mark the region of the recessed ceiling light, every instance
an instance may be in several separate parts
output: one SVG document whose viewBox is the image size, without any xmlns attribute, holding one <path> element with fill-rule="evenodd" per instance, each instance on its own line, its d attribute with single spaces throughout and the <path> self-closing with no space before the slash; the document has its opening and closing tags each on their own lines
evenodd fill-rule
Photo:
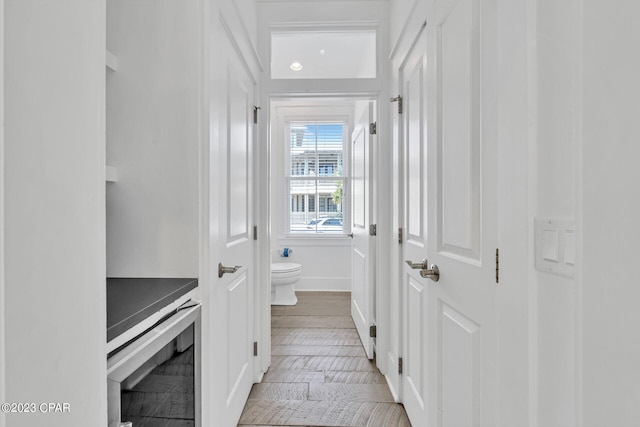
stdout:
<svg viewBox="0 0 640 427">
<path fill-rule="evenodd" d="M 324 55 L 326 53 L 325 49 L 320 49 L 320 52 L 319 50 L 320 55 Z"/>
<path fill-rule="evenodd" d="M 294 71 L 299 71 L 303 69 L 303 65 L 298 61 L 293 61 L 290 65 L 290 69 Z"/>
</svg>

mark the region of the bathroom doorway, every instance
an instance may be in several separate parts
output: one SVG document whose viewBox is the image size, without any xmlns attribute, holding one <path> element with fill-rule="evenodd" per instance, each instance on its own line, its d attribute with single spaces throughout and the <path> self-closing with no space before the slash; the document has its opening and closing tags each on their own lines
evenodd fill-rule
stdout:
<svg viewBox="0 0 640 427">
<path fill-rule="evenodd" d="M 270 135 L 269 190 L 271 245 L 269 253 L 271 264 L 297 264 L 301 266 L 300 278 L 295 284 L 295 291 L 352 292 L 356 283 L 361 296 L 365 286 L 375 283 L 375 240 L 371 239 L 375 234 L 371 226 L 375 223 L 374 207 L 375 181 L 373 177 L 376 154 L 371 145 L 376 137 L 377 102 L 374 96 L 360 97 L 336 97 L 272 98 L 269 110 Z M 360 317 L 370 318 L 367 328 L 375 322 L 375 292 L 370 291 L 370 300 L 365 305 L 361 300 L 354 306 Z M 354 258 L 354 245 L 358 241 L 356 252 L 371 258 L 365 259 Z M 358 271 L 354 275 L 354 264 Z M 372 351 L 366 351 L 371 358 Z"/>
</svg>

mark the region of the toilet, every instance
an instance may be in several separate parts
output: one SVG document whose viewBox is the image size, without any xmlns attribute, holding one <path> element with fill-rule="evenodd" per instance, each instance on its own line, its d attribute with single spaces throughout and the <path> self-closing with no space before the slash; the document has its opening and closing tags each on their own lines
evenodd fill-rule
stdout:
<svg viewBox="0 0 640 427">
<path fill-rule="evenodd" d="M 295 263 L 271 263 L 271 305 L 295 305 L 297 302 L 297 298 L 295 294 L 295 284 L 300 280 L 302 269 L 302 265 Z"/>
</svg>

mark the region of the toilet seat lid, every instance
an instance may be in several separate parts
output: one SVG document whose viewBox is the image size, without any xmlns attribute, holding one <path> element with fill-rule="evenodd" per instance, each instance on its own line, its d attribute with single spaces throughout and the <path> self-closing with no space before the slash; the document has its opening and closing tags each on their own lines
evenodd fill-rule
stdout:
<svg viewBox="0 0 640 427">
<path fill-rule="evenodd" d="M 295 263 L 274 263 L 272 264 L 271 265 L 271 270 L 272 272 L 281 273 L 293 272 L 301 270 L 302 265 Z"/>
</svg>

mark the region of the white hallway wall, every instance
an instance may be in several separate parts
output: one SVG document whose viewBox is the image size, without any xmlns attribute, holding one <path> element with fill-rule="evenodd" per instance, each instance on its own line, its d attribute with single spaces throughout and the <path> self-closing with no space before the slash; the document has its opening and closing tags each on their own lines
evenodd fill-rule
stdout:
<svg viewBox="0 0 640 427">
<path fill-rule="evenodd" d="M 634 166 L 640 152 L 636 142 L 640 136 L 636 123 L 637 101 L 640 95 L 640 84 L 637 78 L 640 68 L 638 56 L 629 54 L 640 40 L 637 22 L 640 17 L 640 3 L 629 1 L 603 2 L 588 0 L 573 0 L 563 2 L 535 1 L 537 28 L 537 113 L 535 154 L 536 172 L 535 191 L 536 216 L 575 219 L 577 227 L 577 266 L 575 278 L 565 278 L 540 272 L 535 272 L 536 338 L 537 423 L 542 426 L 634 426 L 639 418 L 640 376 L 637 361 L 640 356 L 640 337 L 634 332 L 640 324 L 636 302 L 640 297 L 634 266 L 640 229 L 637 219 L 640 210 L 639 169 Z"/>
<path fill-rule="evenodd" d="M 583 399 L 579 422 L 586 427 L 609 426 L 629 427 L 638 425 L 640 418 L 640 369 L 637 364 L 640 359 L 640 311 L 638 307 L 640 296 L 637 268 L 638 243 L 640 239 L 640 169 L 637 165 L 640 156 L 638 116 L 638 101 L 640 97 L 640 57 L 636 54 L 640 39 L 640 2 L 628 0 L 604 1 L 584 0 L 582 4 L 582 44 L 580 48 L 583 53 L 581 97 L 583 106 L 581 126 L 582 144 L 578 160 L 582 178 L 582 189 L 578 205 L 582 212 L 583 236 L 583 265 L 580 315 L 582 319 L 581 339 L 578 343 L 581 353 L 579 390 Z"/>
<path fill-rule="evenodd" d="M 6 394 L 3 400 L 11 402 L 49 402 L 70 403 L 71 412 L 64 414 L 8 414 L 6 423 L 13 427 L 42 425 L 53 426 L 106 425 L 106 361 L 104 351 L 106 335 L 105 290 L 105 253 L 104 88 L 105 4 L 103 0 L 72 0 L 61 2 L 6 0 L 2 27 L 5 43 L 4 86 L 5 90 L 4 205 L 4 261 L 5 293 L 1 304 L 5 318 Z"/>
<path fill-rule="evenodd" d="M 197 1 L 187 2 L 139 0 L 107 0 L 107 49 L 118 58 L 118 71 L 107 71 L 106 140 L 107 164 L 117 169 L 117 182 L 107 184 L 107 271 L 108 277 L 199 277 L 199 261 L 198 209 L 199 205 L 200 81 L 202 61 L 202 40 L 200 20 L 201 6 Z"/>
<path fill-rule="evenodd" d="M 579 0 L 570 0 L 562 2 L 536 1 L 537 41 L 537 137 L 534 143 L 535 156 L 535 172 L 534 191 L 535 216 L 542 217 L 576 219 L 580 214 L 577 204 L 577 186 L 579 177 L 576 172 L 579 137 L 575 130 L 579 119 L 577 78 L 579 74 L 580 51 L 579 46 Z M 534 290 L 536 297 L 531 304 L 537 304 L 535 313 L 537 334 L 537 381 L 538 421 L 542 426 L 551 425 L 571 426 L 576 424 L 576 360 L 577 315 L 576 311 L 577 283 L 576 278 L 568 278 L 536 271 L 534 275 Z"/>
</svg>

